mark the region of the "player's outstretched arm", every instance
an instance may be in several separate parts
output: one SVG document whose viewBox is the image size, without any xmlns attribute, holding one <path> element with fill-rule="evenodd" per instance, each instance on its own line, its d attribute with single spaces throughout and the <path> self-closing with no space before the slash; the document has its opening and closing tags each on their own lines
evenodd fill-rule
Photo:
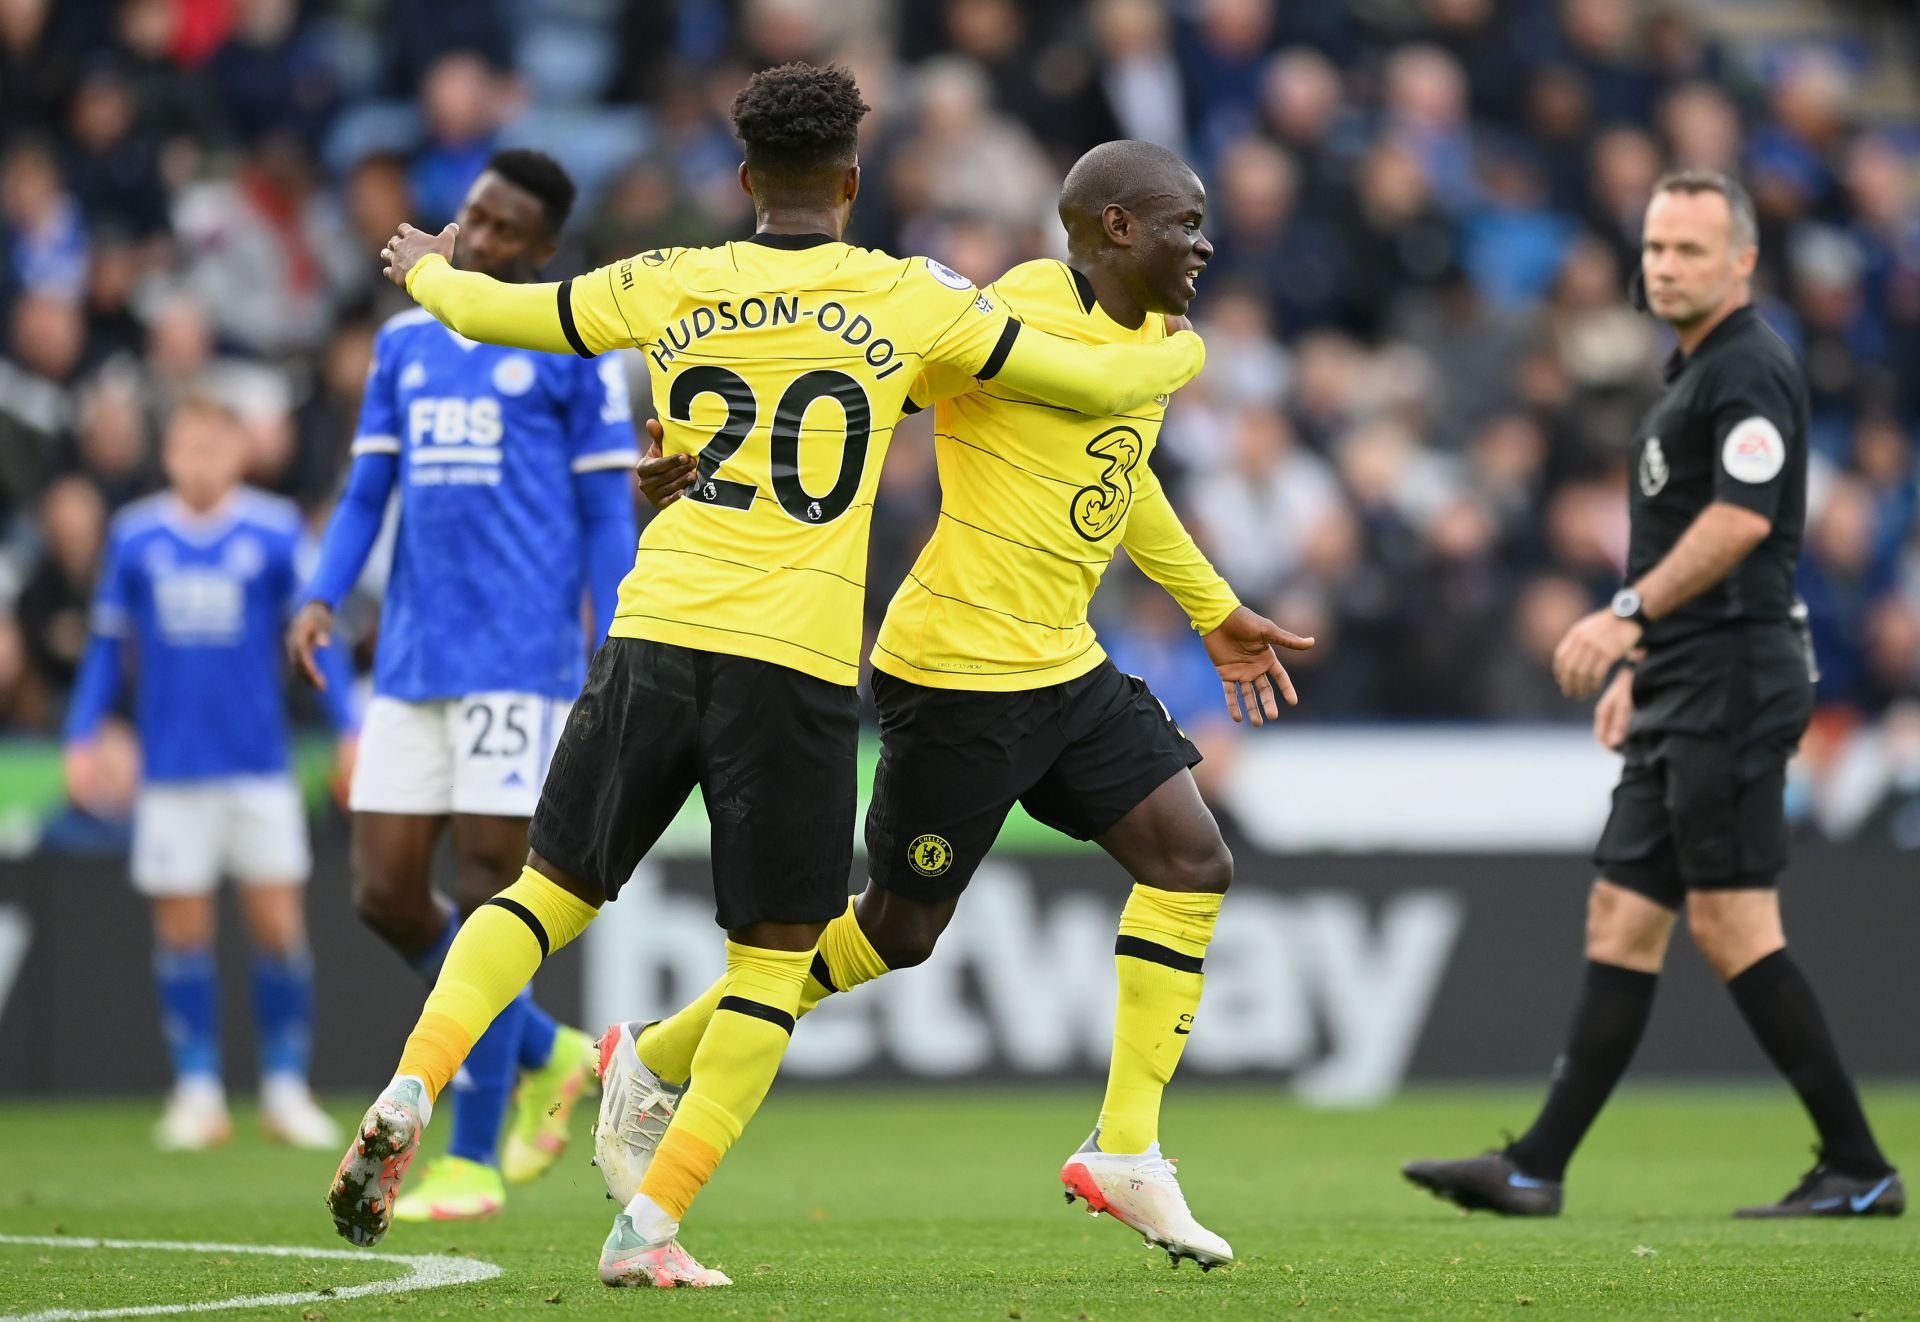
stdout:
<svg viewBox="0 0 1920 1322">
<path fill-rule="evenodd" d="M 544 352 L 567 353 L 574 351 L 562 325 L 559 295 L 562 286 L 555 283 L 527 284 L 506 283 L 475 272 L 456 270 L 450 263 L 458 227 L 451 223 L 437 235 L 429 235 L 405 223 L 380 254 L 387 264 L 382 273 L 403 288 L 444 325 L 471 340 Z"/>
<path fill-rule="evenodd" d="M 993 378 L 1037 399 L 1097 416 L 1125 413 L 1163 395 L 1168 395 L 1198 375 L 1205 361 L 1204 345 L 1198 335 L 1189 329 L 1152 343 L 1087 345 L 1021 325 Z"/>
</svg>

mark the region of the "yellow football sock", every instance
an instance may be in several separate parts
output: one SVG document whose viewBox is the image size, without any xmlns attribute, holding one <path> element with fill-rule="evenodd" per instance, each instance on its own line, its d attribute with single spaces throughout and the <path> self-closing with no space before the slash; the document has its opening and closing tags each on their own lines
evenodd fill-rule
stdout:
<svg viewBox="0 0 1920 1322">
<path fill-rule="evenodd" d="M 724 973 L 697 998 L 669 1017 L 646 1026 L 636 1040 L 636 1051 L 643 1065 L 662 1081 L 674 1086 L 683 1086 L 690 1076 L 693 1058 L 720 999 L 725 993 L 727 978 Z"/>
<path fill-rule="evenodd" d="M 728 1149 L 736 1141 L 769 1091 L 788 1044 L 813 951 L 789 952 L 729 943 L 721 998 L 692 1060 L 690 1089 L 682 1096 L 639 1189 L 676 1222 L 681 1219 Z"/>
<path fill-rule="evenodd" d="M 799 1013 L 803 1015 L 814 1008 L 830 994 L 846 991 L 878 978 L 890 971 L 858 923 L 855 913 L 856 899 L 850 899 L 846 910 L 831 921 L 823 931 L 803 992 Z"/>
<path fill-rule="evenodd" d="M 813 956 L 795 1017 L 803 1017 L 829 995 L 870 981 L 890 971 L 854 918 L 855 901 L 850 898 L 847 909 L 829 923 Z M 689 1079 L 694 1054 L 723 993 L 725 975 L 694 1000 L 670 1017 L 645 1027 L 636 1042 L 637 1053 L 644 1065 L 662 1081 L 677 1086 Z"/>
<path fill-rule="evenodd" d="M 1115 957 L 1118 991 L 1110 1074 L 1097 1130 L 1101 1151 L 1120 1153 L 1141 1153 L 1157 1141 L 1161 1097 L 1181 1057 L 1203 989 L 1202 961 L 1222 905 L 1222 894 L 1173 892 L 1136 884 L 1122 912 Z"/>
<path fill-rule="evenodd" d="M 595 917 L 598 911 L 528 867 L 514 883 L 481 907 L 461 925 L 425 1005 L 403 1049 L 398 1073 L 423 1079 L 431 1099 L 436 1099 L 494 1018 L 525 988 L 544 959 L 577 937 Z"/>
</svg>

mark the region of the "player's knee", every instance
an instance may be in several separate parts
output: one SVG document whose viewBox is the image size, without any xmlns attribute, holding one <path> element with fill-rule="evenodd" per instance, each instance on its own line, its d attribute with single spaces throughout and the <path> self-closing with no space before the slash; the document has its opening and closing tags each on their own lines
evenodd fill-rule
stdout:
<svg viewBox="0 0 1920 1322">
<path fill-rule="evenodd" d="M 1780 944 L 1774 928 L 1754 921 L 1750 914 L 1716 904 L 1708 897 L 1696 894 L 1688 903 L 1688 930 L 1693 941 L 1722 980 L 1733 976 Z"/>
<path fill-rule="evenodd" d="M 425 924 L 420 904 L 402 887 L 393 884 L 392 879 L 377 872 L 357 871 L 354 879 L 353 900 L 356 912 L 363 924 L 390 943 L 406 946 L 417 941 Z"/>
<path fill-rule="evenodd" d="M 1215 834 L 1210 840 L 1197 841 L 1185 848 L 1171 853 L 1162 865 L 1160 889 L 1190 893 L 1217 894 L 1226 892 L 1231 885 L 1234 865 L 1231 852 L 1222 838 Z"/>
<path fill-rule="evenodd" d="M 1657 965 L 1662 956 L 1673 917 L 1649 902 L 1640 902 L 1622 890 L 1605 882 L 1596 882 L 1590 893 L 1586 929 L 1586 953 L 1589 960 L 1626 967 L 1643 967 L 1650 959 Z"/>
</svg>

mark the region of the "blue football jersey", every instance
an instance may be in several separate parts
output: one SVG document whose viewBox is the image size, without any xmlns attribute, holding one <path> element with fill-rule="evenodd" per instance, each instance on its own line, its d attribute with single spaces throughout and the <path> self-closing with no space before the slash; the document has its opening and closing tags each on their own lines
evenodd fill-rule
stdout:
<svg viewBox="0 0 1920 1322">
<path fill-rule="evenodd" d="M 144 779 L 152 783 L 283 772 L 290 765 L 281 639 L 300 581 L 296 560 L 305 530 L 292 502 L 242 488 L 218 512 L 196 516 L 169 492 L 134 502 L 114 517 L 94 607 L 94 633 L 131 642 L 136 680 L 136 723 L 143 750 Z"/>
<path fill-rule="evenodd" d="M 399 456 L 399 524 L 375 664 L 375 692 L 407 701 L 449 699 L 486 691 L 518 691 L 571 700 L 585 675 L 583 531 L 570 476 L 597 469 L 630 467 L 638 457 L 627 383 L 619 361 L 544 354 L 471 342 L 417 309 L 390 319 L 377 339 L 354 452 Z"/>
</svg>

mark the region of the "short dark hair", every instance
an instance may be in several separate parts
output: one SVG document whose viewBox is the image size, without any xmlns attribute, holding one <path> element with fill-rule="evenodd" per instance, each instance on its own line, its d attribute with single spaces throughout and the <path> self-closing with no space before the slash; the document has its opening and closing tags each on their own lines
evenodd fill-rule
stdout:
<svg viewBox="0 0 1920 1322">
<path fill-rule="evenodd" d="M 1669 172 L 1661 176 L 1653 186 L 1653 196 L 1665 193 L 1682 193 L 1689 194 L 1714 193 L 1723 197 L 1729 207 L 1730 217 L 1729 235 L 1735 247 L 1756 247 L 1758 243 L 1758 225 L 1755 205 L 1749 193 L 1737 180 L 1722 172 L 1702 167 L 1688 167 Z"/>
<path fill-rule="evenodd" d="M 859 124 L 868 110 L 852 75 L 841 66 L 817 66 L 795 61 L 756 73 L 735 97 L 731 110 L 734 129 L 744 146 L 747 166 L 752 175 L 778 185 L 808 184 L 827 171 L 842 171 L 856 161 Z"/>
<path fill-rule="evenodd" d="M 541 152 L 524 148 L 515 148 L 496 151 L 485 168 L 540 200 L 550 234 L 557 235 L 565 225 L 576 196 L 576 187 L 562 166 L 551 157 Z"/>
</svg>

